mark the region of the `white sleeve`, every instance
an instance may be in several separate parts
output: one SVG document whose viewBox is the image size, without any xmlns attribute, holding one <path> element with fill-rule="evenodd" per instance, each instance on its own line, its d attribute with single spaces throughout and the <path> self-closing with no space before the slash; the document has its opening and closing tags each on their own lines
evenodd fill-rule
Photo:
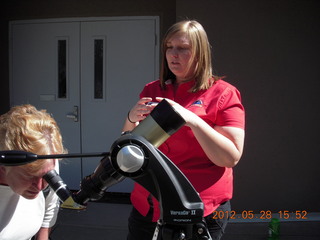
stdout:
<svg viewBox="0 0 320 240">
<path fill-rule="evenodd" d="M 59 209 L 60 205 L 60 202 L 58 197 L 52 189 L 50 187 L 50 190 L 48 194 L 45 198 L 45 213 L 42 225 L 42 227 L 47 228 L 53 227 L 56 222 Z M 56 160 L 55 169 L 57 172 L 58 174 L 59 172 L 59 162 L 60 161 Z"/>
</svg>

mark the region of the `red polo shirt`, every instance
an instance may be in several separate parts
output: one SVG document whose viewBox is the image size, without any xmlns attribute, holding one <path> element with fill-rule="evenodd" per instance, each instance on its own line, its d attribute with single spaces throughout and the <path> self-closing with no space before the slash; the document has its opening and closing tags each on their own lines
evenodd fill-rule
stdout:
<svg viewBox="0 0 320 240">
<path fill-rule="evenodd" d="M 192 130 L 188 127 L 184 126 L 170 137 L 158 149 L 175 163 L 179 169 L 183 172 L 199 193 L 205 207 L 204 212 L 204 216 L 211 214 L 220 204 L 232 198 L 233 188 L 233 177 L 232 168 L 221 167 L 217 166 L 209 160 L 194 136 Z M 203 90 L 196 92 L 189 92 L 195 81 L 192 81 L 179 85 L 175 92 L 173 85 L 170 80 L 166 81 L 166 90 L 161 89 L 159 79 L 146 85 L 140 95 L 140 97 L 152 97 L 154 102 L 156 97 L 162 97 L 171 99 L 193 112 L 203 119 L 211 126 L 230 126 L 244 129 L 245 121 L 244 109 L 241 103 L 241 97 L 239 91 L 233 86 L 223 80 L 219 80 L 214 83 L 212 87 L 207 90 Z M 148 213 L 150 206 L 147 199 L 150 193 L 136 182 L 131 197 L 131 201 L 135 208 L 144 216 Z M 153 221 L 157 221 L 160 215 L 160 211 L 157 200 L 153 197 L 154 209 Z"/>
</svg>

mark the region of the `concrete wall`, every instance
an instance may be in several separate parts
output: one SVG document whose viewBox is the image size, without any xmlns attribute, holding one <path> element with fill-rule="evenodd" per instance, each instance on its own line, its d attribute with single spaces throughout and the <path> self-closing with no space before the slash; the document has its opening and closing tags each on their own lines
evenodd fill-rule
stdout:
<svg viewBox="0 0 320 240">
<path fill-rule="evenodd" d="M 275 211 L 287 210 L 292 211 L 300 210 L 313 211 L 320 211 L 320 162 L 319 133 L 320 109 L 319 105 L 320 77 L 319 58 L 320 54 L 320 2 L 316 0 L 233 0 L 213 1 L 199 0 L 196 5 L 193 0 L 177 0 L 177 18 L 187 17 L 196 19 L 203 23 L 206 29 L 213 47 L 214 67 L 218 74 L 227 76 L 226 80 L 236 85 L 242 93 L 243 101 L 246 108 L 246 140 L 243 158 L 235 169 L 235 185 L 233 206 L 236 210 Z"/>
</svg>

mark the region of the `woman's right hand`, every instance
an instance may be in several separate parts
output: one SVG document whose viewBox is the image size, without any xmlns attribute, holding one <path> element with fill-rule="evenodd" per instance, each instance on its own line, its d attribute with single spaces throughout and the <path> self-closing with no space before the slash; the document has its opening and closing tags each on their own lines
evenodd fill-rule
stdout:
<svg viewBox="0 0 320 240">
<path fill-rule="evenodd" d="M 156 105 L 154 104 L 148 105 L 147 103 L 152 101 L 152 98 L 146 97 L 142 98 L 132 107 L 128 114 L 128 118 L 127 120 L 131 123 L 136 123 L 145 119 L 147 115 L 151 112 Z"/>
</svg>

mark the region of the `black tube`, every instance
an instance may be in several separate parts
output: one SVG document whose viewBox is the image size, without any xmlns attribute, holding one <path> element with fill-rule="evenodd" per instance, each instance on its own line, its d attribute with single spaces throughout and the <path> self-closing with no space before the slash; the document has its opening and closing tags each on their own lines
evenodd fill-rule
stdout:
<svg viewBox="0 0 320 240">
<path fill-rule="evenodd" d="M 69 197 L 72 197 L 72 193 L 71 192 L 68 188 L 67 186 L 62 179 L 54 169 L 45 174 L 43 177 L 43 179 L 45 179 L 49 185 L 54 191 L 62 202 L 66 201 Z"/>
</svg>

